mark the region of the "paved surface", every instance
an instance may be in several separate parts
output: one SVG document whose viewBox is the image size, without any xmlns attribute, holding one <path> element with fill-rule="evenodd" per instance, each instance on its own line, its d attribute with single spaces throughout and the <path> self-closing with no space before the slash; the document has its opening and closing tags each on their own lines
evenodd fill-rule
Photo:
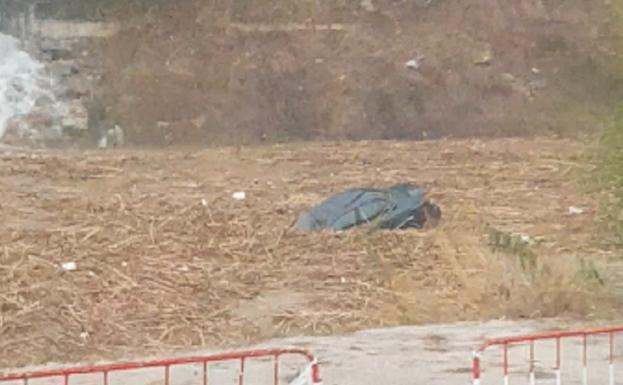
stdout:
<svg viewBox="0 0 623 385">
<path fill-rule="evenodd" d="M 471 351 L 477 343 L 488 338 L 556 329 L 554 322 L 519 322 L 496 321 L 485 323 L 466 323 L 417 327 L 406 327 L 365 331 L 337 337 L 304 337 L 270 341 L 258 347 L 300 346 L 311 350 L 319 357 L 324 385 L 359 385 L 470 384 L 470 371 Z M 605 338 L 589 339 L 589 384 L 606 384 L 608 376 L 607 359 L 608 346 Z M 563 384 L 581 384 L 581 340 L 575 339 L 563 342 Z M 538 343 L 536 347 L 536 383 L 555 384 L 555 376 L 553 372 L 555 345 L 551 343 Z M 109 384 L 114 385 L 155 385 L 162 384 L 162 370 L 143 370 L 111 375 Z M 273 368 L 271 361 L 254 360 L 246 363 L 245 384 L 272 384 Z M 528 350 L 525 346 L 510 349 L 511 383 L 528 383 Z M 493 349 L 483 356 L 483 384 L 502 384 L 501 351 Z M 232 362 L 209 367 L 209 383 L 223 385 L 238 384 L 238 363 Z M 186 385 L 201 384 L 203 379 L 201 367 L 187 366 L 172 369 L 172 385 Z M 286 359 L 281 372 L 283 384 L 291 380 L 304 362 Z M 100 377 L 88 376 L 79 376 L 71 378 L 70 385 L 93 385 L 102 383 Z M 52 381 L 32 381 L 31 385 L 62 384 L 62 378 Z M 616 370 L 617 377 L 623 378 L 623 365 Z M 617 350 L 622 352 L 623 342 L 617 342 Z"/>
</svg>

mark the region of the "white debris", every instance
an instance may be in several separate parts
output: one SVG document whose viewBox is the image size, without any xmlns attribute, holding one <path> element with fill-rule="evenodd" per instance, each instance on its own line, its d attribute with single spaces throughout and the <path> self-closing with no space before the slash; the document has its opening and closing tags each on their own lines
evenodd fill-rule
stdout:
<svg viewBox="0 0 623 385">
<path fill-rule="evenodd" d="M 98 148 L 103 149 L 108 147 L 108 137 L 109 136 L 105 135 L 101 137 L 100 138 L 98 142 Z"/>
<path fill-rule="evenodd" d="M 415 59 L 411 59 L 405 63 L 405 66 L 408 68 L 417 69 L 419 68 L 419 64 L 417 60 Z"/>
<path fill-rule="evenodd" d="M 362 8 L 363 9 L 368 12 L 375 12 L 376 10 L 376 8 L 373 3 L 372 0 L 361 0 L 360 5 Z"/>
<path fill-rule="evenodd" d="M 80 337 L 83 342 L 84 343 L 88 342 L 90 338 L 90 337 L 89 333 L 85 331 L 80 334 Z"/>
<path fill-rule="evenodd" d="M 580 215 L 584 213 L 584 210 L 580 208 L 574 206 L 570 206 L 568 209 L 568 214 L 571 215 Z"/>
<path fill-rule="evenodd" d="M 123 146 L 125 142 L 125 135 L 123 130 L 120 126 L 116 124 L 113 128 L 106 130 L 98 140 L 98 148 L 103 149 L 110 147 L 116 147 Z"/>
<path fill-rule="evenodd" d="M 115 144 L 118 146 L 123 146 L 125 143 L 125 137 L 123 129 L 118 125 L 115 125 L 113 131 L 113 135 L 115 140 Z"/>
<path fill-rule="evenodd" d="M 512 232 L 514 233 L 511 233 L 512 238 L 511 242 L 519 242 L 526 245 L 534 245 L 537 243 L 537 239 L 526 234 Z"/>
<path fill-rule="evenodd" d="M 532 241 L 532 237 L 531 239 L 530 236 L 525 234 L 520 234 L 520 236 L 518 237 L 520 237 L 522 241 L 529 243 Z"/>
<path fill-rule="evenodd" d="M 529 244 L 533 244 L 534 242 L 534 240 L 529 236 L 525 234 L 519 234 L 521 241 Z"/>
<path fill-rule="evenodd" d="M 540 72 L 541 71 L 537 68 L 535 67 L 534 66 L 531 70 L 533 74 L 539 74 Z"/>
<path fill-rule="evenodd" d="M 67 263 L 63 263 L 62 266 L 63 270 L 68 271 L 73 271 L 77 270 L 77 264 L 74 262 L 65 262 Z"/>
<path fill-rule="evenodd" d="M 246 199 L 246 193 L 243 191 L 239 192 L 235 192 L 232 194 L 232 198 L 239 201 L 242 201 Z"/>
<path fill-rule="evenodd" d="M 423 56 L 419 56 L 416 58 L 412 58 L 414 59 L 408 60 L 405 64 L 405 65 L 407 68 L 416 70 L 420 68 L 420 63 L 423 58 Z"/>
<path fill-rule="evenodd" d="M 127 267 L 128 266 L 127 262 L 123 261 L 121 264 L 122 267 Z"/>
<path fill-rule="evenodd" d="M 208 201 L 204 198 L 202 198 L 201 201 L 201 205 L 204 207 L 208 207 Z"/>
<path fill-rule="evenodd" d="M 290 385 L 304 385 L 309 384 L 311 383 L 312 375 L 312 369 L 311 365 L 308 365 L 296 375 L 296 377 L 287 384 Z"/>
<path fill-rule="evenodd" d="M 483 45 L 474 55 L 474 64 L 479 65 L 481 65 L 485 66 L 490 65 L 493 59 L 493 53 L 491 47 L 488 45 Z"/>
</svg>

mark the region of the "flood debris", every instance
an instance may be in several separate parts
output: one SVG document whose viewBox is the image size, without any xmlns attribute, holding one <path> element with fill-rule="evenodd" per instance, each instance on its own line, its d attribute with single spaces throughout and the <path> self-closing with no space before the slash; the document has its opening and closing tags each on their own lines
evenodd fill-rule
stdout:
<svg viewBox="0 0 623 385">
<path fill-rule="evenodd" d="M 63 270 L 68 271 L 73 271 L 77 270 L 77 266 L 76 262 L 66 262 L 61 264 L 61 266 Z"/>
<path fill-rule="evenodd" d="M 114 127 L 105 131 L 104 135 L 101 136 L 98 142 L 98 147 L 102 149 L 110 147 L 117 147 L 125 145 L 125 137 L 123 129 L 118 125 L 114 125 Z"/>
<path fill-rule="evenodd" d="M 232 197 L 233 199 L 239 201 L 244 201 L 246 198 L 246 192 L 243 191 L 233 192 Z"/>
</svg>

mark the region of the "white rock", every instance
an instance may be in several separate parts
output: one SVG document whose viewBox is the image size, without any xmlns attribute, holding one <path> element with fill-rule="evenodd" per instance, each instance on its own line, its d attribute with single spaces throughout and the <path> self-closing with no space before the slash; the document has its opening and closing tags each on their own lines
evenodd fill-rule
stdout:
<svg viewBox="0 0 623 385">
<path fill-rule="evenodd" d="M 584 213 L 584 210 L 580 208 L 574 206 L 570 206 L 568 209 L 568 214 L 571 215 L 579 215 Z"/>
</svg>

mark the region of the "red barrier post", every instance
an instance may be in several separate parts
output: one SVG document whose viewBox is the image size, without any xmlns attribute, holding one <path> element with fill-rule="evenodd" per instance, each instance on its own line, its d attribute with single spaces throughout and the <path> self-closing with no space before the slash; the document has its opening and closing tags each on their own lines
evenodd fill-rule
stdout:
<svg viewBox="0 0 623 385">
<path fill-rule="evenodd" d="M 562 339 L 582 337 L 582 384 L 587 385 L 588 381 L 588 338 L 592 336 L 603 335 L 608 335 L 609 351 L 608 359 L 609 365 L 609 385 L 615 385 L 614 376 L 614 335 L 618 333 L 623 333 L 623 327 L 610 327 L 606 328 L 550 332 L 491 339 L 487 340 L 478 347 L 474 353 L 472 364 L 472 376 L 474 385 L 480 385 L 482 367 L 481 356 L 484 351 L 493 346 L 501 346 L 504 350 L 504 362 L 503 366 L 504 382 L 505 385 L 509 385 L 509 373 L 508 348 L 510 345 L 529 344 L 530 374 L 530 384 L 535 384 L 535 357 L 534 344 L 538 341 L 551 340 L 555 340 L 556 346 L 556 361 L 554 369 L 556 376 L 556 384 L 561 385 L 562 381 L 562 358 L 561 347 Z"/>
<path fill-rule="evenodd" d="M 240 360 L 238 383 L 244 385 L 245 375 L 245 364 L 248 359 L 274 357 L 274 375 L 275 385 L 279 385 L 279 359 L 285 355 L 303 356 L 308 363 L 308 370 L 311 370 L 311 379 L 314 385 L 321 385 L 318 363 L 314 355 L 305 350 L 296 348 L 287 348 L 285 349 L 265 349 L 225 353 L 205 356 L 195 356 L 140 362 L 126 362 L 113 364 L 89 366 L 61 369 L 5 373 L 0 372 L 0 385 L 4 382 L 23 381 L 23 385 L 28 385 L 29 380 L 62 377 L 64 385 L 69 385 L 69 378 L 75 375 L 102 374 L 101 380 L 104 385 L 108 385 L 110 373 L 120 372 L 143 369 L 163 369 L 163 384 L 171 385 L 171 367 L 181 365 L 203 364 L 203 384 L 208 385 L 208 369 L 210 363 L 235 360 Z"/>
</svg>

